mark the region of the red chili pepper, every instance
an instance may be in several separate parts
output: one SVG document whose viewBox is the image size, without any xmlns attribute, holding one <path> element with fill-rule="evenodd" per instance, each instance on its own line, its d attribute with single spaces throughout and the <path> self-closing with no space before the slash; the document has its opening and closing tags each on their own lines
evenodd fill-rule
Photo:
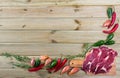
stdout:
<svg viewBox="0 0 120 78">
<path fill-rule="evenodd" d="M 61 64 L 56 68 L 54 72 L 57 72 L 58 71 L 66 64 L 67 60 L 68 59 L 64 58 Z"/>
<path fill-rule="evenodd" d="M 61 58 L 59 58 L 56 66 L 54 67 L 55 69 L 60 66 L 61 62 Z"/>
<path fill-rule="evenodd" d="M 109 24 L 108 29 L 111 28 L 114 23 L 115 23 L 116 19 L 116 12 L 113 12 L 112 15 L 112 17 L 110 25 Z"/>
<path fill-rule="evenodd" d="M 37 67 L 31 68 L 27 70 L 30 72 L 35 72 L 43 68 L 44 66 L 44 64 L 42 64 Z"/>
<path fill-rule="evenodd" d="M 112 20 L 107 20 L 103 23 L 103 27 L 108 27 L 110 25 L 111 21 Z"/>
<path fill-rule="evenodd" d="M 116 23 L 112 29 L 108 31 L 104 30 L 103 32 L 107 34 L 110 34 L 114 32 L 118 29 L 119 25 L 118 22 L 117 25 Z"/>
<path fill-rule="evenodd" d="M 55 67 L 47 69 L 49 71 L 47 72 L 52 72 L 54 70 L 58 67 L 60 66 L 61 62 L 61 58 L 58 58 L 57 63 L 57 65 Z"/>
</svg>

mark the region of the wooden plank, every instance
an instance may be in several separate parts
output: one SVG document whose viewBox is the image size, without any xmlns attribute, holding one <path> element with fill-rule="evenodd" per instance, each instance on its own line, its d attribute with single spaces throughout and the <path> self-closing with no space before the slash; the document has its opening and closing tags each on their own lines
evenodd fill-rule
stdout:
<svg viewBox="0 0 120 78">
<path fill-rule="evenodd" d="M 0 46 L 0 54 L 4 52 L 7 52 L 15 54 L 24 55 L 29 55 L 31 56 L 38 55 L 36 56 L 41 55 L 47 55 L 45 54 L 53 56 L 68 55 L 74 55 L 78 54 L 82 52 L 82 48 L 83 44 L 64 44 L 66 43 L 62 44 L 48 44 L 42 43 L 44 44 L 36 43 L 8 43 L 4 44 L 6 43 L 1 43 Z M 120 46 L 119 44 L 115 44 L 115 45 L 109 47 L 116 49 L 115 50 L 119 52 L 120 50 Z"/>
<path fill-rule="evenodd" d="M 15 30 L 17 31 L 13 30 L 15 31 L 0 31 L 0 43 L 21 43 L 19 42 L 26 43 L 92 43 L 102 39 L 106 39 L 106 37 L 107 35 L 103 33 L 101 32 L 103 31 L 86 31 L 88 32 L 82 31 L 38 31 L 40 30 L 36 31 L 38 30 L 32 31 L 21 31 Z M 119 32 L 115 32 L 116 37 L 115 35 L 114 40 L 117 42 L 115 43 L 120 43 L 119 36 L 120 38 L 120 34 Z"/>
<path fill-rule="evenodd" d="M 119 5 L 120 3 L 120 1 L 118 0 L 108 0 L 110 1 L 106 0 L 98 0 L 100 1 L 96 0 L 98 1 L 94 0 L 90 0 L 92 1 L 86 0 L 82 1 L 84 0 L 0 0 L 1 5 L 0 6 L 32 6 L 47 5 Z"/>
<path fill-rule="evenodd" d="M 21 18 L 17 19 L 19 18 L 3 18 L 5 19 L 0 19 L 0 29 L 6 29 L 4 30 L 11 29 L 23 29 L 21 30 L 28 29 L 33 29 L 48 30 L 74 30 L 89 31 L 98 31 L 103 30 L 102 26 L 103 22 L 108 18 L 48 18 L 50 19 L 44 18 Z"/>
<path fill-rule="evenodd" d="M 36 29 L 51 30 L 73 30 L 77 28 L 78 24 L 75 23 L 74 19 L 64 18 L 66 19 L 62 18 L 60 19 L 58 18 L 59 19 L 51 18 L 50 19 L 44 18 L 46 19 L 42 18 L 44 19 L 40 18 L 32 18 L 24 19 L 26 18 L 17 19 L 13 19 L 15 18 L 11 19 L 7 18 L 8 19 L 0 19 L 0 29 Z"/>
<path fill-rule="evenodd" d="M 0 54 L 4 52 L 7 52 L 15 54 L 26 55 L 33 55 L 31 56 L 38 55 L 43 55 L 43 54 L 47 55 L 45 54 L 50 55 L 55 55 L 53 56 L 58 55 L 64 54 L 64 53 L 68 55 L 73 54 L 77 54 L 81 52 L 81 50 L 82 44 L 48 44 L 42 43 L 44 44 L 38 43 L 5 43 L 7 44 L 1 43 L 0 46 Z"/>
<path fill-rule="evenodd" d="M 15 29 L 24 30 L 36 30 L 34 29 L 39 30 L 73 30 L 88 31 L 99 31 L 105 29 L 102 27 L 103 23 L 108 19 L 106 18 L 5 18 L 3 19 L 4 18 L 0 19 L 0 29 L 3 30 Z M 118 31 L 120 30 L 119 28 Z"/>
<path fill-rule="evenodd" d="M 11 43 L 12 42 L 26 42 L 24 43 L 32 42 L 36 42 L 36 43 L 40 42 L 44 43 L 42 42 L 51 43 L 88 43 L 86 42 L 92 43 L 96 41 L 101 39 L 105 39 L 106 37 L 106 35 L 101 32 L 97 31 L 91 31 L 87 32 L 81 31 L 52 31 L 54 32 L 46 31 L 31 31 L 33 32 L 29 31 L 1 31 L 0 34 L 0 40 L 1 38 L 0 42 L 6 43 L 7 42 Z M 119 32 L 114 33 L 116 34 L 115 39 L 117 43 L 120 43 L 119 38 L 120 34 L 119 36 Z"/>
<path fill-rule="evenodd" d="M 52 17 L 107 17 L 106 12 L 106 11 L 109 6 L 88 6 L 90 7 L 86 6 L 78 6 L 72 5 L 74 6 L 47 6 L 31 7 L 0 7 L 0 18 L 7 17 L 21 17 L 19 18 L 25 17 L 23 18 L 28 17 L 47 17 L 45 18 Z"/>
<path fill-rule="evenodd" d="M 5 1 L 1 0 L 0 1 L 1 2 L 34 2 L 32 3 L 37 2 L 62 2 L 71 1 L 69 0 L 3 0 Z"/>
<path fill-rule="evenodd" d="M 50 74 L 45 71 L 41 71 L 37 73 L 30 73 L 26 71 L 13 69 L 0 69 L 1 76 L 0 77 L 3 78 L 9 78 L 7 77 L 12 78 L 34 78 L 32 77 L 41 78 L 59 78 L 57 77 L 61 78 L 65 77 L 66 78 L 81 78 L 79 77 L 84 78 L 88 78 L 88 74 L 87 76 L 84 72 L 81 71 L 76 74 L 72 76 L 69 76 L 65 74 L 63 75 L 59 75 L 59 73 L 56 73 Z M 116 71 L 118 72 L 116 76 L 101 76 L 95 75 L 97 76 L 89 76 L 89 78 L 97 78 L 95 77 L 100 78 L 102 78 L 100 77 L 105 78 L 119 78 L 120 74 L 119 76 L 120 71 Z M 6 74 L 7 72 L 7 76 Z"/>
<path fill-rule="evenodd" d="M 106 36 L 108 36 L 103 33 L 101 32 L 103 31 L 90 31 L 86 32 L 82 31 L 62 31 L 56 32 L 58 31 L 54 32 L 54 34 L 52 34 L 51 39 L 57 42 L 66 43 L 92 43 L 102 39 L 104 39 L 102 40 L 106 39 Z M 119 34 L 120 35 L 117 31 L 115 34 L 116 36 L 114 38 L 117 44 L 118 42 L 119 44 L 119 39 L 116 38 L 119 38 Z"/>
<path fill-rule="evenodd" d="M 115 6 L 115 10 L 117 14 L 117 17 L 120 17 L 120 10 L 119 12 L 120 6 Z"/>
<path fill-rule="evenodd" d="M 26 70 L 24 70 L 16 68 L 12 69 L 13 68 L 7 68 L 5 66 L 8 65 L 7 67 L 8 67 L 12 66 L 10 64 L 7 64 L 3 66 L 6 68 L 2 68 L 0 66 L 0 77 L 5 78 L 9 77 L 10 78 L 16 77 L 23 78 L 23 77 L 28 78 L 28 77 L 32 78 L 33 76 L 39 78 L 39 77 L 46 78 L 51 77 L 49 78 L 53 77 L 51 78 L 55 77 L 59 77 L 58 76 L 61 78 L 65 77 L 68 78 L 79 78 L 79 77 L 83 78 L 87 78 L 88 76 L 89 75 L 87 75 L 82 71 L 80 71 L 76 74 L 72 76 L 67 76 L 66 74 L 62 75 L 59 75 L 59 73 L 60 71 L 56 73 L 51 74 L 47 73 L 47 71 L 46 70 L 42 70 L 38 72 L 34 73 L 30 73 Z M 94 76 L 89 76 L 91 78 L 97 78 L 95 77 L 100 78 L 100 77 L 107 78 L 120 78 L 117 76 L 120 76 L 119 72 L 120 74 L 120 65 L 119 67 L 120 62 L 120 60 L 119 62 L 120 57 L 117 57 L 116 61 L 117 59 L 116 64 L 117 62 L 117 69 L 116 67 L 117 72 L 116 76 L 96 76 L 98 75 Z M 1 60 L 1 65 L 3 65 L 2 62 L 6 63 L 9 61 L 6 61 L 6 58 L 2 57 L 0 57 L 0 62 Z M 1 58 L 5 59 L 3 61 Z M 7 76 L 6 74 L 7 72 Z"/>
<path fill-rule="evenodd" d="M 37 75 L 39 74 L 33 73 L 32 74 L 27 71 L 21 69 L 15 70 L 17 69 L 0 69 L 0 78 L 31 78 L 36 77 L 37 78 L 41 78 L 41 76 Z"/>
<path fill-rule="evenodd" d="M 49 37 L 50 31 L 32 31 L 34 32 L 28 31 L 11 31 L 9 32 L 5 31 L 1 31 L 0 36 L 0 40 L 1 38 L 2 42 L 7 42 L 5 43 L 9 42 L 7 43 L 12 42 L 50 42 Z"/>
<path fill-rule="evenodd" d="M 111 0 L 107 1 L 109 0 L 98 0 L 100 1 L 96 0 L 98 1 L 94 0 L 74 0 L 70 2 L 68 2 L 69 6 L 70 4 L 73 5 L 71 4 L 76 5 L 74 4 L 81 5 L 119 5 L 120 3 L 120 1 L 118 0 L 113 0 L 115 1 Z M 66 4 L 67 4 L 67 3 L 66 2 Z"/>
</svg>

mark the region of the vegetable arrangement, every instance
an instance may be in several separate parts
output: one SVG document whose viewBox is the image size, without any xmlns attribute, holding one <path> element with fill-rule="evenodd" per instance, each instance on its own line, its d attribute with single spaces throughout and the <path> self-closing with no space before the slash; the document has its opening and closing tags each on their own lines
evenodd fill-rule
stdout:
<svg viewBox="0 0 120 78">
<path fill-rule="evenodd" d="M 103 30 L 103 33 L 108 34 L 107 38 L 104 40 L 100 40 L 92 44 L 86 43 L 85 43 L 83 47 L 83 51 L 82 54 L 74 55 L 68 55 L 63 57 L 65 58 L 52 58 L 46 55 L 41 56 L 38 58 L 34 58 L 36 57 L 30 58 L 25 56 L 21 56 L 7 53 L 2 53 L 2 55 L 8 57 L 16 59 L 19 62 L 12 62 L 13 65 L 21 68 L 26 69 L 30 72 L 36 72 L 42 69 L 46 69 L 49 73 L 53 73 L 57 72 L 61 70 L 61 74 L 67 73 L 68 75 L 72 75 L 76 73 L 81 70 L 85 71 L 86 72 L 90 72 L 94 74 L 105 73 L 109 72 L 110 68 L 112 68 L 112 66 L 109 67 L 109 70 L 107 67 L 106 62 L 110 62 L 109 64 L 110 64 L 114 61 L 114 57 L 117 56 L 117 52 L 113 50 L 103 46 L 111 45 L 115 44 L 115 41 L 113 40 L 114 36 L 114 32 L 118 29 L 119 25 L 120 24 L 116 23 L 116 13 L 112 8 L 108 8 L 107 10 L 108 20 L 105 21 L 103 25 L 103 27 L 107 27 L 107 30 Z M 108 69 L 108 71 L 103 70 L 102 71 L 102 67 L 98 68 L 100 65 L 102 65 L 100 66 L 106 65 L 106 70 Z M 81 57 L 83 59 L 73 59 L 77 57 Z M 104 52 L 107 53 L 106 56 L 102 55 Z M 110 61 L 111 58 L 113 59 L 111 63 Z M 98 58 L 102 60 L 95 59 Z M 109 52 L 113 51 L 112 52 L 112 53 Z M 93 65 L 93 67 L 90 66 Z M 116 52 L 116 56 L 115 54 Z M 94 55 L 95 54 L 97 55 Z M 107 56 L 109 57 L 106 57 Z"/>
<path fill-rule="evenodd" d="M 109 34 L 113 33 L 118 29 L 119 25 L 119 24 L 114 22 L 116 22 L 116 12 L 111 9 L 113 8 L 108 8 L 107 12 L 108 18 L 109 19 L 105 21 L 103 25 L 103 27 L 106 27 L 110 30 L 103 30 L 104 33 Z M 109 28 L 113 27 L 112 28 L 112 29 Z"/>
</svg>

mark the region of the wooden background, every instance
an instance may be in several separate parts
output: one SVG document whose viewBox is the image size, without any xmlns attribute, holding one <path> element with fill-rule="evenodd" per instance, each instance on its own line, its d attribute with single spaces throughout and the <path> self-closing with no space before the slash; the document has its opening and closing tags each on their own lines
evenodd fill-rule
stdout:
<svg viewBox="0 0 120 78">
<path fill-rule="evenodd" d="M 52 57 L 61 56 L 59 55 L 77 54 L 81 52 L 81 48 L 84 42 L 85 43 L 92 43 L 98 41 L 96 40 L 105 39 L 106 35 L 102 33 L 103 28 L 101 27 L 103 23 L 107 18 L 106 11 L 107 8 L 110 7 L 114 8 L 117 13 L 118 18 L 117 22 L 119 22 L 120 12 L 120 0 L 0 0 L 0 53 L 5 52 L 13 53 L 22 55 L 33 56 L 38 56 L 46 54 L 50 55 Z M 102 78 L 100 77 L 107 78 L 119 78 L 120 76 L 120 57 L 119 54 L 116 61 L 117 65 L 117 72 L 116 76 L 88 76 L 81 71 L 75 75 L 73 76 L 62 75 L 62 76 L 57 73 L 53 74 L 49 74 L 44 70 L 37 73 L 30 73 L 24 70 L 17 68 L 13 68 L 13 66 L 9 64 L 9 60 L 4 57 L 0 57 L 0 78 L 97 78 Z M 117 44 L 110 46 L 119 52 L 120 50 L 120 27 L 117 32 L 116 31 L 114 40 L 115 39 Z"/>
</svg>

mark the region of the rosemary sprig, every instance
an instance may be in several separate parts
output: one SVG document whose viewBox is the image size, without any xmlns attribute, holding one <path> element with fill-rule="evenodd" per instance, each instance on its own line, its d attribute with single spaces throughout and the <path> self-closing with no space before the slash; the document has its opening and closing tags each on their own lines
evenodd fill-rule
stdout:
<svg viewBox="0 0 120 78">
<path fill-rule="evenodd" d="M 24 62 L 29 62 L 31 59 L 29 57 L 17 55 L 12 54 L 8 53 L 2 53 L 2 56 L 11 57 L 15 58 L 17 61 Z"/>
<path fill-rule="evenodd" d="M 88 43 L 85 43 L 83 48 L 83 52 L 82 53 L 83 57 L 85 57 L 86 53 L 94 46 Z"/>
<path fill-rule="evenodd" d="M 68 59 L 73 59 L 79 57 L 83 57 L 81 58 L 85 57 L 86 54 L 93 46 L 88 43 L 84 43 L 83 48 L 83 50 L 81 54 L 75 55 L 66 55 L 65 57 Z"/>
<path fill-rule="evenodd" d="M 16 63 L 12 63 L 12 65 L 20 68 L 27 69 L 31 68 L 31 66 L 25 63 L 21 63 L 15 62 Z"/>
</svg>

